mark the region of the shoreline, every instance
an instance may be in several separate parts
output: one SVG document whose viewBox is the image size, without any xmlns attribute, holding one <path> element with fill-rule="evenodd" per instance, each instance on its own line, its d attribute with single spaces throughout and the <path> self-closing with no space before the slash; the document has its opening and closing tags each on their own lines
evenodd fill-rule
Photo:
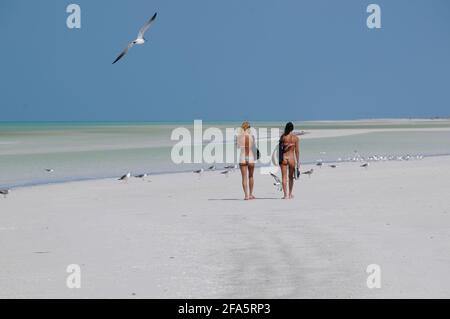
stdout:
<svg viewBox="0 0 450 319">
<path fill-rule="evenodd" d="M 0 188 L 15 188 L 66 182 L 120 177 L 128 171 L 135 173 L 150 173 L 154 175 L 187 172 L 201 168 L 201 164 L 194 163 L 183 166 L 174 164 L 170 156 L 175 147 L 183 147 L 183 143 L 170 140 L 171 126 L 129 126 L 121 128 L 106 125 L 102 126 L 79 126 L 65 130 L 62 123 L 60 131 L 44 125 L 37 129 L 32 125 L 25 128 L 11 126 L 5 129 L 0 128 L 0 164 L 3 173 L 0 179 Z M 302 137 L 302 164 L 310 164 L 320 159 L 326 162 L 336 162 L 341 158 L 345 160 L 352 158 L 355 150 L 367 157 L 374 154 L 400 156 L 409 154 L 414 155 L 450 155 L 450 120 L 445 125 L 427 124 L 413 124 L 406 128 L 397 121 L 392 125 L 349 124 L 330 125 L 326 124 L 304 124 L 297 128 L 298 133 L 307 132 Z M 263 151 L 264 146 L 274 147 L 278 141 L 262 129 L 258 137 L 258 144 Z M 204 149 L 213 146 L 223 150 L 230 146 L 230 141 L 224 141 L 220 137 L 216 139 L 203 141 Z M 45 172 L 46 167 L 55 170 L 50 174 Z M 204 124 L 205 130 L 210 125 Z"/>
<path fill-rule="evenodd" d="M 83 178 L 76 178 L 64 180 L 60 180 L 44 182 L 30 183 L 13 185 L 13 186 L 0 187 L 0 188 L 9 189 L 10 191 L 27 188 L 34 187 L 38 187 L 50 185 L 68 184 L 72 183 L 87 182 L 97 181 L 112 180 L 116 180 L 121 176 L 107 176 L 103 177 Z M 178 171 L 164 171 L 160 172 L 148 173 L 148 178 L 151 178 L 153 176 L 159 176 L 179 174 L 188 174 L 193 172 L 193 170 L 182 170 Z M 340 161 L 329 161 L 323 160 L 322 162 L 325 164 L 335 164 L 354 163 L 358 163 L 355 161 L 342 160 Z M 446 153 L 440 154 L 423 155 L 423 159 L 429 158 L 444 157 L 450 157 L 450 153 Z M 301 166 L 314 166 L 316 162 L 303 162 Z M 205 170 L 205 173 L 209 173 L 218 172 L 226 170 L 221 168 L 210 171 Z M 255 168 L 258 169 L 265 167 L 271 167 L 268 165 L 256 165 Z M 380 163 L 385 162 L 403 162 L 398 160 L 390 160 L 386 161 L 379 161 Z M 213 165 L 213 163 L 209 163 L 204 166 Z M 415 158 L 409 161 L 417 161 Z M 368 161 L 369 163 L 373 163 L 373 161 Z M 239 170 L 239 166 L 238 168 L 234 170 Z M 227 164 L 221 164 L 226 166 Z M 404 162 L 409 162 L 405 160 Z M 136 178 L 132 176 L 131 178 Z"/>
</svg>

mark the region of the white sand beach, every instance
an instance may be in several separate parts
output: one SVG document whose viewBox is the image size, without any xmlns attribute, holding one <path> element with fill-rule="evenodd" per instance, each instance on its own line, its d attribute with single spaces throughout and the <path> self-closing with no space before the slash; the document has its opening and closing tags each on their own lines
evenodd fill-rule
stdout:
<svg viewBox="0 0 450 319">
<path fill-rule="evenodd" d="M 0 299 L 285 299 L 335 299 L 450 298 L 450 102 L 449 87 L 450 61 L 450 1 L 289 1 L 81 1 L 74 3 L 57 1 L 1 0 L 0 39 L 8 45 L 0 60 L 0 264 Z M 295 183 L 294 196 L 279 189 L 287 165 L 299 166 L 304 174 Z M 253 184 L 251 165 L 241 171 L 237 164 L 257 161 L 252 191 L 243 190 L 241 185 Z M 229 314 L 256 313 L 255 307 L 239 307 Z M 275 177 L 268 174 L 278 163 L 284 167 Z M 185 314 L 193 311 L 183 300 Z"/>
<path fill-rule="evenodd" d="M 318 298 L 417 298 L 450 298 L 450 157 L 433 157 L 418 161 L 372 163 L 368 169 L 360 168 L 358 163 L 341 163 L 335 170 L 329 167 L 317 168 L 311 178 L 304 176 L 296 183 L 294 200 L 280 200 L 281 195 L 272 184 L 271 176 L 255 174 L 255 190 L 258 200 L 243 201 L 238 170 L 226 177 L 216 172 L 205 172 L 200 178 L 192 173 L 150 176 L 147 181 L 133 179 L 126 183 L 111 179 L 66 183 L 14 189 L 6 198 L 0 198 L 0 298 Z M 69 289 L 66 285 L 68 264 L 78 264 L 81 268 L 81 289 Z M 374 263 L 381 267 L 381 289 L 368 289 L 366 267 Z"/>
</svg>

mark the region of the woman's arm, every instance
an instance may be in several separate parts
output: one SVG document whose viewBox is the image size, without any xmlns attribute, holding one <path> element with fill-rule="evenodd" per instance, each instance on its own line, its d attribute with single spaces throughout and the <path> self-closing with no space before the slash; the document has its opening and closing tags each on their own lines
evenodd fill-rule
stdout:
<svg viewBox="0 0 450 319">
<path fill-rule="evenodd" d="M 299 137 L 296 136 L 295 149 L 295 153 L 297 164 L 298 169 L 300 167 L 299 154 Z"/>
</svg>

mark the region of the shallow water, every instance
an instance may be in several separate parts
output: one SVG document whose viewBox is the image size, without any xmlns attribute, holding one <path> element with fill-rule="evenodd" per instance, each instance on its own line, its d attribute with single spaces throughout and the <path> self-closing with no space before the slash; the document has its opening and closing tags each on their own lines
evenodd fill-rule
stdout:
<svg viewBox="0 0 450 319">
<path fill-rule="evenodd" d="M 64 181 L 118 176 L 128 171 L 135 173 L 154 173 L 187 171 L 200 167 L 206 167 L 208 163 L 200 164 L 174 164 L 171 159 L 171 150 L 176 141 L 171 141 L 170 137 L 173 129 L 179 127 L 187 127 L 192 133 L 192 123 L 62 123 L 0 123 L 0 187 L 12 187 Z M 327 161 L 336 161 L 340 158 L 345 159 L 353 157 L 356 150 L 361 156 L 380 155 L 402 155 L 411 154 L 434 155 L 450 154 L 450 121 L 422 121 L 400 120 L 396 121 L 301 122 L 295 124 L 298 129 L 313 132 L 318 130 L 386 129 L 393 130 L 343 136 L 305 139 L 301 141 L 301 159 L 303 163 L 312 163 L 320 159 Z M 238 127 L 239 123 L 203 123 L 203 128 L 216 127 L 221 129 Z M 281 128 L 281 123 L 260 122 L 252 124 L 257 128 L 264 127 Z M 46 173 L 45 168 L 55 169 L 54 173 Z M 419 128 L 423 130 L 412 131 Z"/>
</svg>

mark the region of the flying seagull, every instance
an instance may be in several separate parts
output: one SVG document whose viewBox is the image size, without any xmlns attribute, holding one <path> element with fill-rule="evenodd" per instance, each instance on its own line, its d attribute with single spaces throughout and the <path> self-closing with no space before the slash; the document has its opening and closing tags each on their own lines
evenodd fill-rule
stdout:
<svg viewBox="0 0 450 319">
<path fill-rule="evenodd" d="M 7 189 L 2 189 L 1 191 L 0 189 L 0 194 L 4 196 L 6 199 L 6 197 L 9 193 L 10 191 Z"/>
<path fill-rule="evenodd" d="M 135 45 L 141 45 L 143 44 L 147 41 L 144 37 L 145 32 L 148 30 L 154 20 L 156 19 L 157 13 L 155 13 L 152 18 L 147 21 L 145 25 L 141 28 L 136 39 L 129 43 L 128 45 L 123 51 L 114 61 L 112 64 L 114 64 L 117 62 L 127 54 L 128 50 L 134 46 Z"/>
<path fill-rule="evenodd" d="M 279 177 L 272 173 L 269 174 L 274 178 L 275 181 L 273 185 L 278 187 L 278 188 L 280 192 L 282 190 L 281 181 L 279 178 Z"/>
<path fill-rule="evenodd" d="M 269 174 L 274 178 L 275 182 L 274 186 L 275 185 L 277 185 L 281 184 L 281 179 L 280 181 L 279 177 L 272 173 Z"/>
</svg>

